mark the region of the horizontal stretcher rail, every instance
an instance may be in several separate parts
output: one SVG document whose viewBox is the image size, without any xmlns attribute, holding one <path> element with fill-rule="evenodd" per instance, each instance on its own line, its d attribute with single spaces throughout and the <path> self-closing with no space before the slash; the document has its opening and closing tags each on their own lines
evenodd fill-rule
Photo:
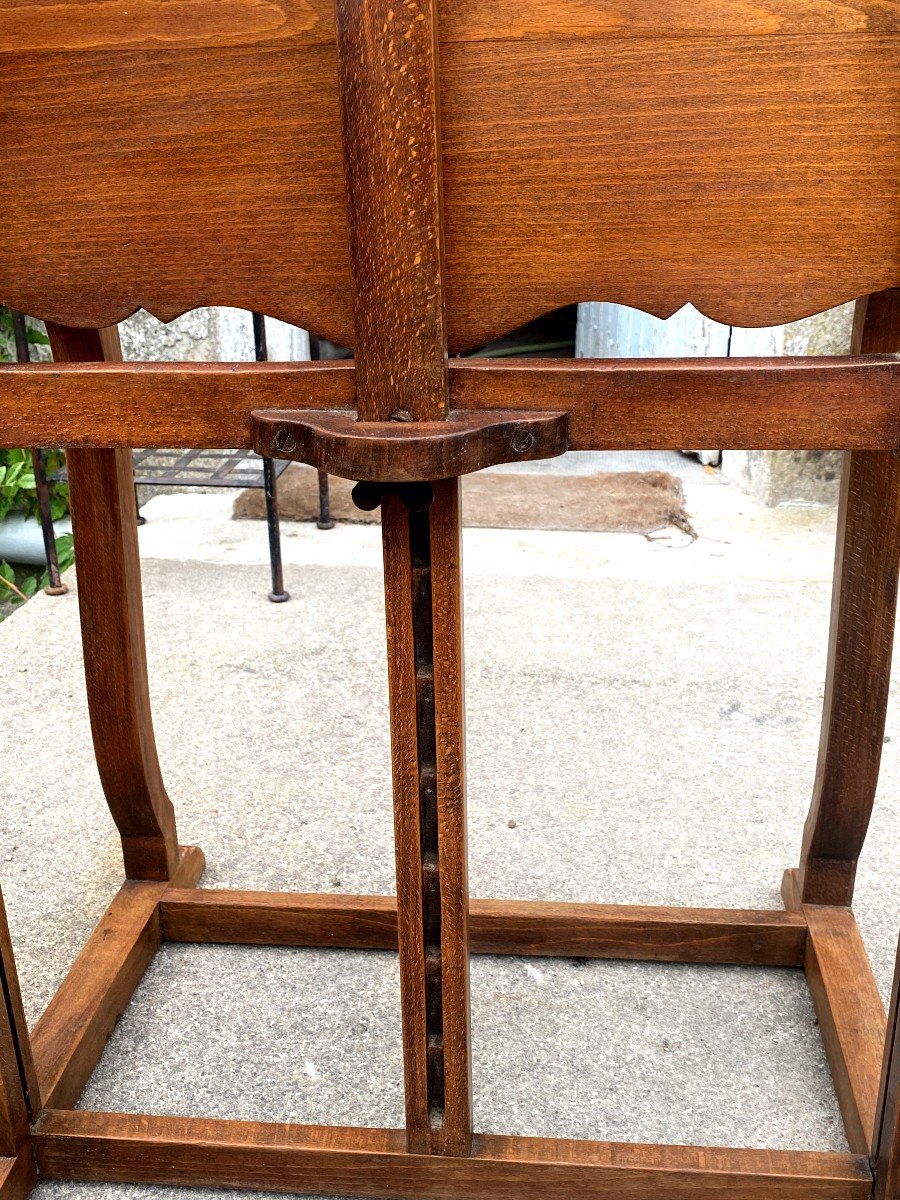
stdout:
<svg viewBox="0 0 900 1200">
<path fill-rule="evenodd" d="M 477 1135 L 471 1158 L 407 1154 L 403 1130 L 338 1128 L 48 1109 L 35 1126 L 34 1145 L 40 1173 L 48 1178 L 178 1185 L 249 1187 L 290 1192 L 378 1197 L 414 1196 L 426 1200 L 471 1196 L 483 1200 L 570 1200 L 580 1197 L 643 1200 L 652 1195 L 695 1200 L 862 1200 L 870 1194 L 871 1180 L 867 1159 L 847 1154 L 793 1151 L 741 1150 Z"/>
<path fill-rule="evenodd" d="M 900 447 L 900 356 L 676 360 L 450 360 L 451 406 L 457 410 L 567 410 L 569 449 L 679 448 L 687 445 L 771 449 L 875 449 Z M 300 363 L 178 364 L 142 363 L 0 365 L 0 446 L 113 446 L 248 448 L 251 444 L 251 411 L 261 409 L 353 410 L 356 399 L 353 361 Z"/>
<path fill-rule="evenodd" d="M 474 899 L 470 901 L 469 926 L 471 952 L 484 953 L 801 967 L 805 958 L 806 922 L 802 914 L 777 911 L 702 909 Z M 160 900 L 162 935 L 165 940 L 375 949 L 397 949 L 397 909 L 395 897 L 253 892 L 207 889 L 169 889 Z"/>
</svg>

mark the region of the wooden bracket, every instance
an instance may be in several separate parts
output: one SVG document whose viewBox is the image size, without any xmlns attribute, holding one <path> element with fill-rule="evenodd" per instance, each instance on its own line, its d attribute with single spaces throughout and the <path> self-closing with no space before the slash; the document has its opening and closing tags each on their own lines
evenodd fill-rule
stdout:
<svg viewBox="0 0 900 1200">
<path fill-rule="evenodd" d="M 252 447 L 260 455 L 301 462 L 327 473 L 358 481 L 385 482 L 416 482 L 451 478 L 503 463 L 541 459 L 559 456 L 568 449 L 566 412 L 512 411 L 452 412 L 448 420 L 412 422 L 408 414 L 398 413 L 389 421 L 359 421 L 353 411 L 259 410 L 251 414 Z"/>
</svg>

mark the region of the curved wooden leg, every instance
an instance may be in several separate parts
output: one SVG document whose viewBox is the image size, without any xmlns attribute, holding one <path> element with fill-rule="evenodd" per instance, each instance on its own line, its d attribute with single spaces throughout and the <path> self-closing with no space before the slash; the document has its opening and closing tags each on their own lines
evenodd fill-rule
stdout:
<svg viewBox="0 0 900 1200">
<path fill-rule="evenodd" d="M 129 879 L 170 880 L 179 862 L 174 810 L 164 787 L 153 735 L 147 674 L 133 476 L 130 449 L 71 449 L 67 456 L 74 536 L 78 568 L 78 589 L 87 692 L 96 759 L 105 797 L 121 836 L 126 875 Z M 121 360 L 117 330 L 76 329 L 47 324 L 54 358 L 60 361 Z"/>
<path fill-rule="evenodd" d="M 867 830 L 878 779 L 888 693 L 900 563 L 900 460 L 892 450 L 845 453 L 838 522 L 836 559 L 823 721 L 812 804 L 805 828 L 799 871 L 786 881 L 785 893 L 807 904 L 851 905 L 857 864 Z M 894 289 L 858 301 L 854 329 L 854 353 L 894 352 L 900 348 L 900 290 Z"/>
</svg>

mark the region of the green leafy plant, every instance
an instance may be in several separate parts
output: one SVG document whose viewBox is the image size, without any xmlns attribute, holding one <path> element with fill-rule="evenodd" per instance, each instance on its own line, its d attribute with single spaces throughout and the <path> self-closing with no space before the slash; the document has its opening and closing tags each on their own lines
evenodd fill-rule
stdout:
<svg viewBox="0 0 900 1200">
<path fill-rule="evenodd" d="M 27 566 L 15 567 L 4 560 L 0 560 L 0 600 L 5 600 L 8 605 L 17 606 L 33 596 L 37 591 L 47 586 L 49 582 L 48 571 Z M 74 562 L 74 552 L 71 534 L 63 534 L 56 539 L 57 553 L 60 572 L 65 571 Z"/>
<path fill-rule="evenodd" d="M 0 306 L 0 361 L 14 361 L 16 357 L 14 328 L 12 312 L 8 307 Z M 26 319 L 26 335 L 29 344 L 33 346 L 45 346 L 49 344 L 49 340 L 44 330 L 35 322 Z"/>
<path fill-rule="evenodd" d="M 20 512 L 26 516 L 39 519 L 40 510 L 31 452 L 24 449 L 0 450 L 0 521 L 12 512 Z M 0 559 L 0 598 L 15 604 L 21 603 L 47 584 L 47 573 L 30 567 L 15 567 Z M 9 308 L 0 306 L 0 361 L 14 361 L 16 357 L 13 318 Z M 49 486 L 51 516 L 54 521 L 61 519 L 69 512 L 68 485 L 52 481 Z M 71 565 L 73 557 L 71 534 L 57 538 L 57 552 L 61 571 Z M 27 321 L 26 333 L 29 345 L 42 346 L 49 343 L 46 334 L 35 322 Z M 64 466 L 65 459 L 61 450 L 45 452 L 45 469 L 49 476 Z"/>
</svg>

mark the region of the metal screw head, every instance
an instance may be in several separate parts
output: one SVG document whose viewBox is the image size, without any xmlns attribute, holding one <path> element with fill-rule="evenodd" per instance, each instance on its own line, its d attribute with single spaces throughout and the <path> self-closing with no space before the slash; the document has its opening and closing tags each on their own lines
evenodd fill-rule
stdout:
<svg viewBox="0 0 900 1200">
<path fill-rule="evenodd" d="M 524 454 L 529 452 L 535 447 L 537 440 L 536 434 L 532 430 L 525 428 L 520 428 L 512 438 L 511 447 L 516 454 Z"/>
<path fill-rule="evenodd" d="M 284 427 L 280 427 L 275 432 L 271 440 L 271 449 L 274 454 L 291 454 L 297 447 L 296 440 L 291 432 Z"/>
</svg>

